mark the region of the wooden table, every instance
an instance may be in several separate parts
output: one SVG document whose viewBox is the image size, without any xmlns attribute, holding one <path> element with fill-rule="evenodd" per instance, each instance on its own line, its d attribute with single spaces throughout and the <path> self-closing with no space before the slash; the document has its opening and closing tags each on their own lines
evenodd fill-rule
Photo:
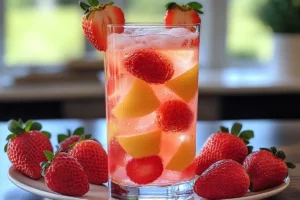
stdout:
<svg viewBox="0 0 300 200">
<path fill-rule="evenodd" d="M 296 164 L 300 163 L 300 120 L 289 121 L 251 120 L 242 120 L 239 122 L 243 123 L 245 129 L 252 129 L 255 133 L 255 137 L 252 142 L 256 151 L 260 147 L 270 147 L 274 145 L 285 152 L 287 156 L 287 160 Z M 99 120 L 44 120 L 40 121 L 44 126 L 43 130 L 48 130 L 52 132 L 52 138 L 51 140 L 54 147 L 57 143 L 57 134 L 64 132 L 68 128 L 73 129 L 79 126 L 84 126 L 87 132 L 91 132 L 95 138 L 99 140 L 106 148 L 106 126 L 104 118 Z M 0 200 L 17 200 L 21 199 L 32 200 L 38 200 L 42 198 L 22 190 L 15 186 L 8 180 L 7 175 L 8 170 L 11 164 L 3 150 L 0 150 Z M 269 199 L 280 200 L 300 200 L 300 165 L 297 166 L 299 167 L 294 170 L 290 170 L 291 184 L 283 193 Z M 197 137 L 197 153 L 210 134 L 216 131 L 220 125 L 230 126 L 234 121 L 213 121 L 211 122 L 205 121 L 198 122 Z M 0 122 L 0 148 L 4 147 L 5 143 L 5 139 L 8 133 L 6 122 Z"/>
</svg>

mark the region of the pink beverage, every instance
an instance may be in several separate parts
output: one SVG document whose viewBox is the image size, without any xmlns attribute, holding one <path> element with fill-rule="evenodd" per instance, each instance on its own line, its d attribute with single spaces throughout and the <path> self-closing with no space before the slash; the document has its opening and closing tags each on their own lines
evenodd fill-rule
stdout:
<svg viewBox="0 0 300 200">
<path fill-rule="evenodd" d="M 153 198 L 160 197 L 180 197 L 189 198 L 193 193 L 193 186 L 195 166 L 193 162 L 196 151 L 196 133 L 198 90 L 199 51 L 199 25 L 170 26 L 160 25 L 140 25 L 128 24 L 126 25 L 108 25 L 108 33 L 107 40 L 108 46 L 105 57 L 106 91 L 108 138 L 109 177 L 111 196 L 117 198 L 140 197 L 149 197 Z"/>
</svg>

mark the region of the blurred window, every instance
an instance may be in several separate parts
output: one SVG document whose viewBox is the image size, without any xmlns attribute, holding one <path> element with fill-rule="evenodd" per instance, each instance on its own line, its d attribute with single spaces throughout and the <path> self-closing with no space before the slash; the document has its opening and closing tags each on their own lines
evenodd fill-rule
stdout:
<svg viewBox="0 0 300 200">
<path fill-rule="evenodd" d="M 4 62 L 6 66 L 42 65 L 52 65 L 59 64 L 74 57 L 79 57 L 84 55 L 85 46 L 84 42 L 83 35 L 79 21 L 82 13 L 78 6 L 78 1 L 68 0 L 5 0 L 5 49 Z"/>
<path fill-rule="evenodd" d="M 254 0 L 230 0 L 229 2 L 227 15 L 228 19 L 227 42 L 227 52 L 229 64 L 237 63 L 241 64 L 247 62 L 256 62 L 263 63 L 267 62 L 271 58 L 272 40 L 272 34 L 270 30 L 265 26 L 261 23 L 256 14 L 258 9 L 266 0 L 252 1 Z"/>
<path fill-rule="evenodd" d="M 62 64 L 73 58 L 84 57 L 88 52 L 92 52 L 92 55 L 99 55 L 93 47 L 85 40 L 81 26 L 80 20 L 82 12 L 78 5 L 78 1 L 72 0 L 0 0 L 0 12 L 5 11 L 4 21 L 4 25 L 1 22 L 1 15 L 0 13 L 0 38 L 2 26 L 4 26 L 4 51 L 3 59 L 4 65 L 9 67 L 20 66 L 48 66 Z M 271 35 L 269 30 L 261 24 L 255 15 L 256 9 L 264 0 L 259 1 L 247 0 L 218 0 L 198 0 L 204 4 L 204 10 L 203 23 L 201 27 L 201 62 L 204 62 L 203 67 L 213 65 L 219 67 L 225 67 L 237 62 L 241 65 L 254 61 L 265 62 L 269 60 L 271 52 Z M 115 4 L 121 6 L 125 13 L 127 22 L 162 22 L 165 14 L 164 5 L 171 0 L 114 0 Z M 211 60 L 220 59 L 220 61 L 206 64 L 206 59 Z M 227 16 L 227 26 L 219 26 Z M 178 0 L 177 3 L 185 3 L 191 0 Z M 0 52 L 3 47 L 0 39 Z M 4 1 L 5 10 L 1 5 Z M 229 62 L 225 62 L 226 55 Z M 99 0 L 104 3 L 109 1 Z M 224 29 L 227 28 L 227 35 Z M 221 8 L 215 8 L 221 5 Z"/>
</svg>

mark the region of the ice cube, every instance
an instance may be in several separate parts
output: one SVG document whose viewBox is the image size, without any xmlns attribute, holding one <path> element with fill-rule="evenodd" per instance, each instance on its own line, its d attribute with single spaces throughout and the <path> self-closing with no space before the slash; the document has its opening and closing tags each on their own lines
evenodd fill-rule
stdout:
<svg viewBox="0 0 300 200">
<path fill-rule="evenodd" d="M 120 34 L 114 33 L 109 35 L 108 36 L 108 40 L 107 38 L 108 44 L 108 50 L 114 51 L 118 50 L 122 50 L 129 46 L 131 46 L 135 44 L 131 37 L 125 34 Z"/>
<path fill-rule="evenodd" d="M 172 29 L 168 29 L 166 32 L 165 30 L 166 34 L 173 36 L 179 37 L 186 36 L 188 34 L 192 33 L 189 29 L 185 28 L 170 28 Z"/>
</svg>

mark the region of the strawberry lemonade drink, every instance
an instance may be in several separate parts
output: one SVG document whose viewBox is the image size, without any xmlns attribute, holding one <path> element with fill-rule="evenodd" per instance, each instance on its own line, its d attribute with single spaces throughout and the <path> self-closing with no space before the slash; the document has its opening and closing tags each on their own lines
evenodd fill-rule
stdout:
<svg viewBox="0 0 300 200">
<path fill-rule="evenodd" d="M 200 29 L 201 19 L 199 15 L 203 6 L 197 2 L 192 2 L 185 4 L 179 4 L 172 2 L 166 4 L 166 14 L 164 18 L 164 24 L 125 24 L 125 16 L 121 8 L 110 2 L 102 5 L 98 0 L 88 0 L 88 4 L 80 1 L 80 7 L 85 11 L 82 20 L 82 26 L 86 37 L 94 46 L 97 50 L 105 52 L 105 71 L 107 127 L 109 186 L 110 196 L 119 199 L 135 199 L 140 198 L 151 199 L 155 198 L 164 199 L 188 199 L 193 196 L 193 185 L 195 176 L 196 126 L 197 116 L 198 84 Z"/>
<path fill-rule="evenodd" d="M 187 198 L 193 194 L 193 187 L 195 172 L 194 160 L 196 151 L 196 132 L 198 89 L 199 52 L 199 25 L 157 25 L 126 24 L 124 25 L 108 25 L 107 46 L 105 57 L 106 92 L 108 135 L 108 150 L 110 189 L 112 197 L 119 198 L 126 198 L 130 196 L 152 198 L 178 197 Z"/>
</svg>

